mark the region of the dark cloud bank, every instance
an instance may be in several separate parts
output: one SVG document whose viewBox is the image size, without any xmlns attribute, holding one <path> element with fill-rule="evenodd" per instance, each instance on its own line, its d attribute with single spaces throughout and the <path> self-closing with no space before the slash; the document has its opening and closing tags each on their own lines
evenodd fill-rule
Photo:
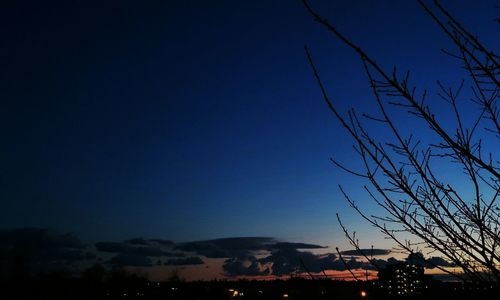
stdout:
<svg viewBox="0 0 500 300">
<path fill-rule="evenodd" d="M 96 259 L 96 255 L 81 242 L 78 237 L 71 233 L 63 234 L 58 234 L 45 229 L 35 228 L 21 228 L 23 229 L 4 230 L 0 230 L 0 276 L 6 276 L 13 272 L 31 271 L 40 272 L 56 270 L 63 268 L 70 269 L 77 263 L 84 261 L 91 261 Z"/>
<path fill-rule="evenodd" d="M 309 250 L 326 248 L 319 245 L 296 242 L 282 242 L 269 237 L 238 237 L 180 243 L 175 243 L 169 240 L 157 239 L 134 238 L 120 242 L 110 241 L 98 242 L 94 244 L 84 244 L 78 237 L 71 233 L 61 234 L 46 229 L 34 228 L 23 228 L 25 229 L 0 230 L 0 269 L 7 270 L 18 267 L 22 264 L 29 264 L 32 271 L 49 270 L 76 265 L 83 262 L 89 264 L 98 262 L 111 267 L 133 266 L 138 267 L 150 267 L 154 265 L 179 266 L 202 265 L 208 257 L 224 259 L 223 270 L 227 276 L 251 276 L 272 275 L 279 276 L 306 271 L 314 273 L 330 270 L 343 271 L 347 269 L 375 269 L 368 263 L 360 260 L 361 252 L 354 250 L 341 251 L 345 264 L 334 254 L 314 254 Z M 428 259 L 420 258 L 414 261 L 429 268 L 436 266 L 453 266 L 441 257 L 432 257 Z M 369 256 L 378 256 L 391 254 L 389 249 L 362 249 L 363 253 Z M 374 258 L 375 263 L 382 268 L 389 264 L 400 263 L 393 257 L 386 259 Z"/>
</svg>

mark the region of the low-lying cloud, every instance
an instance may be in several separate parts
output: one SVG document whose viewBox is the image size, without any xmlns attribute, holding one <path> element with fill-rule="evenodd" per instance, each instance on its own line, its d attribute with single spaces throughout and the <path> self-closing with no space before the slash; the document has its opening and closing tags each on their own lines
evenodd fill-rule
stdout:
<svg viewBox="0 0 500 300">
<path fill-rule="evenodd" d="M 180 252 L 169 252 L 164 250 L 157 246 L 151 246 L 147 243 L 145 247 L 143 244 L 131 244 L 127 242 L 99 242 L 94 245 L 98 251 L 104 252 L 125 254 L 143 256 L 159 257 L 164 256 L 173 256 L 184 255 Z"/>
<path fill-rule="evenodd" d="M 71 269 L 75 263 L 88 260 L 94 260 L 96 257 L 85 244 L 83 244 L 77 236 L 71 233 L 61 234 L 50 230 L 38 228 L 21 228 L 23 229 L 0 230 L 0 276 L 5 276 L 10 272 L 23 270 L 29 272 L 35 272 L 47 270 L 64 269 Z"/>
<path fill-rule="evenodd" d="M 149 267 L 153 265 L 151 258 L 150 258 L 146 256 L 131 254 L 120 253 L 109 260 L 108 263 L 113 266 L 122 267 L 126 266 L 143 267 Z"/>
<path fill-rule="evenodd" d="M 223 269 L 226 275 L 231 276 L 256 276 L 269 275 L 271 272 L 269 268 L 264 266 L 259 263 L 255 257 L 249 257 L 249 259 L 243 261 L 236 258 L 227 259 L 223 265 Z"/>
<path fill-rule="evenodd" d="M 365 256 L 369 257 L 374 256 L 380 256 L 387 255 L 391 253 L 391 250 L 387 249 L 379 249 L 373 248 L 375 249 L 357 249 L 342 251 L 341 252 L 342 255 L 353 256 Z"/>
<path fill-rule="evenodd" d="M 329 270 L 344 271 L 348 269 L 376 269 L 373 265 L 362 258 L 362 254 L 375 258 L 371 261 L 379 268 L 385 268 L 387 265 L 405 263 L 393 257 L 382 259 L 376 257 L 391 254 L 389 249 L 366 249 L 341 251 L 344 261 L 334 254 L 316 254 L 308 251 L 327 248 L 320 245 L 298 242 L 283 242 L 270 237 L 238 237 L 178 243 L 165 239 L 149 239 L 138 237 L 119 242 L 113 241 L 98 242 L 93 245 L 86 245 L 73 233 L 59 234 L 49 230 L 37 228 L 24 228 L 26 229 L 0 230 L 0 269 L 6 270 L 14 268 L 8 264 L 21 252 L 32 265 L 34 270 L 49 269 L 55 266 L 70 266 L 74 263 L 85 261 L 91 263 L 100 262 L 110 267 L 118 267 L 185 266 L 204 265 L 209 259 L 224 259 L 221 272 L 228 277 L 244 276 L 287 275 L 297 272 L 305 272 L 318 273 Z M 425 259 L 421 256 L 415 256 L 411 261 L 427 268 L 455 266 L 441 257 L 432 257 Z"/>
<path fill-rule="evenodd" d="M 303 243 L 299 243 L 281 242 L 277 241 L 273 238 L 267 237 L 237 237 L 235 238 L 228 238 L 200 241 L 188 242 L 176 246 L 176 249 L 183 251 L 190 252 L 209 258 L 238 258 L 241 260 L 253 255 L 253 252 L 258 251 L 269 251 L 283 249 L 316 249 L 325 248 L 319 245 Z"/>
<path fill-rule="evenodd" d="M 174 266 L 180 266 L 193 265 L 197 265 L 204 264 L 204 261 L 199 257 L 194 256 L 192 257 L 180 258 L 170 259 L 165 262 L 165 265 Z"/>
</svg>

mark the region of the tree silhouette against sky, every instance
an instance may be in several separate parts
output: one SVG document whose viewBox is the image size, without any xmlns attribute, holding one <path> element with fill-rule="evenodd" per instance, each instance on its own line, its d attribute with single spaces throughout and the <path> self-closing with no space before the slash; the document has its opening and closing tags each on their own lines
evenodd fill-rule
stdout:
<svg viewBox="0 0 500 300">
<path fill-rule="evenodd" d="M 315 11 L 307 1 L 303 0 L 305 7 L 315 20 L 359 55 L 368 79 L 374 100 L 378 108 L 377 112 L 360 114 L 353 108 L 343 115 L 328 94 L 307 46 L 306 53 L 324 100 L 335 117 L 352 137 L 353 147 L 363 164 L 362 170 L 354 169 L 332 158 L 335 165 L 369 183 L 363 187 L 369 197 L 385 212 L 381 215 L 368 213 L 340 187 L 341 192 L 351 207 L 372 225 L 397 244 L 397 249 L 408 254 L 422 251 L 442 255 L 459 268 L 459 272 L 438 266 L 443 271 L 465 280 L 477 282 L 500 280 L 499 266 L 500 262 L 500 229 L 498 199 L 500 191 L 500 166 L 498 158 L 500 131 L 498 103 L 500 64 L 498 56 L 457 20 L 436 0 L 431 5 L 419 0 L 421 7 L 435 22 L 440 30 L 452 41 L 453 49 L 442 49 L 444 53 L 458 62 L 456 77 L 465 77 L 454 87 L 437 80 L 438 92 L 434 94 L 412 84 L 409 72 L 400 72 L 396 67 L 392 70 L 385 69 L 371 56 Z M 453 116 L 454 124 L 439 118 L 433 107 L 439 101 L 448 105 L 447 114 Z M 351 244 L 361 251 L 361 246 L 355 234 L 348 231 L 337 214 L 338 220 Z M 410 122 L 417 120 L 418 127 L 408 129 L 399 122 L 403 113 Z M 470 110 L 471 104 L 463 106 L 463 102 L 470 99 L 477 111 Z M 362 252 L 364 256 L 371 261 L 370 254 Z M 492 19 L 492 26 L 497 26 Z"/>
</svg>

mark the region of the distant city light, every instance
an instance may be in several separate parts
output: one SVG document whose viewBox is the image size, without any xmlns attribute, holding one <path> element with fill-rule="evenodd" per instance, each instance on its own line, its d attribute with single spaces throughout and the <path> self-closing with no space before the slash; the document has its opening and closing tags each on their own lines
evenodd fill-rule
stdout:
<svg viewBox="0 0 500 300">
<path fill-rule="evenodd" d="M 367 293 L 365 291 L 361 291 L 361 297 L 366 297 L 367 295 Z"/>
</svg>

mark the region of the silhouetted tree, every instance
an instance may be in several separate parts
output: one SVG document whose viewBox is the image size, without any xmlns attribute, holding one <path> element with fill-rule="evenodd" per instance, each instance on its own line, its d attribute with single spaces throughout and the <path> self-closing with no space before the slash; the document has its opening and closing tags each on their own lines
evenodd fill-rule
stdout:
<svg viewBox="0 0 500 300">
<path fill-rule="evenodd" d="M 83 271 L 80 277 L 82 288 L 85 294 L 89 298 L 97 298 L 100 296 L 104 295 L 104 291 L 106 275 L 106 269 L 100 264 L 95 264 Z"/>
<path fill-rule="evenodd" d="M 454 124 L 440 120 L 426 102 L 430 97 L 426 90 L 420 91 L 410 83 L 410 72 L 400 73 L 395 68 L 389 72 L 381 66 L 366 52 L 313 10 L 307 1 L 303 0 L 308 11 L 316 21 L 328 29 L 333 35 L 358 54 L 368 78 L 373 96 L 378 108 L 378 115 L 358 114 L 353 108 L 345 115 L 341 114 L 328 95 L 306 45 L 306 54 L 324 99 L 332 112 L 353 139 L 354 147 L 364 166 L 362 170 L 353 170 L 332 159 L 333 163 L 342 169 L 366 180 L 370 184 L 364 186 L 368 196 L 386 212 L 380 216 L 365 213 L 349 195 L 340 187 L 342 193 L 350 205 L 366 220 L 396 242 L 398 248 L 411 254 L 423 247 L 440 253 L 463 271 L 455 272 L 436 266 L 447 272 L 465 280 L 480 281 L 500 280 L 500 261 L 499 240 L 500 228 L 498 200 L 500 189 L 500 166 L 498 158 L 500 131 L 498 103 L 500 66 L 499 56 L 482 44 L 479 39 L 465 28 L 437 1 L 433 1 L 432 7 L 419 0 L 419 4 L 453 43 L 455 49 L 442 51 L 460 62 L 461 67 L 466 71 L 465 80 L 455 89 L 447 87 L 438 81 L 438 96 L 449 105 L 449 112 L 455 120 Z M 459 111 L 458 100 L 465 85 L 471 85 L 471 99 L 480 110 L 471 122 Z M 395 123 L 394 112 L 406 114 L 422 122 L 423 126 L 411 134 L 405 134 L 403 128 Z M 453 169 L 465 173 L 464 186 L 448 180 L 442 170 L 443 160 L 447 165 L 447 172 Z M 377 122 L 391 133 L 382 135 L 369 132 L 367 122 Z M 337 215 L 345 234 L 353 246 L 360 250 L 359 242 L 354 234 L 348 232 Z M 432 137 L 417 135 L 429 128 Z M 370 260 L 369 253 L 362 253 Z"/>
<path fill-rule="evenodd" d="M 167 280 L 172 283 L 178 283 L 183 282 L 185 281 L 183 277 L 181 276 L 181 272 L 179 268 L 175 268 L 173 269 L 172 269 L 168 276 L 168 278 Z"/>
</svg>

